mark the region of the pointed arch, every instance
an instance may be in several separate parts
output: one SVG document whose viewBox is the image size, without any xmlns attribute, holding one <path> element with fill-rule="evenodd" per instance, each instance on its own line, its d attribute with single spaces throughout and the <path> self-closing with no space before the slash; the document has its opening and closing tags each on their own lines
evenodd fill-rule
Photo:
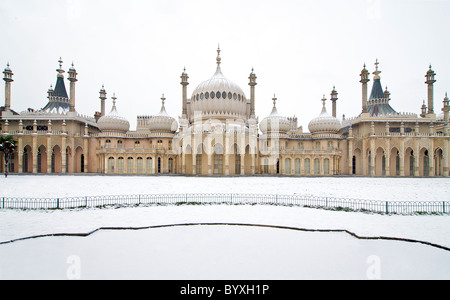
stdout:
<svg viewBox="0 0 450 300">
<path fill-rule="evenodd" d="M 400 153 L 398 148 L 397 147 L 393 147 L 390 151 L 390 159 L 389 163 L 390 169 L 390 176 L 400 176 Z"/>
<path fill-rule="evenodd" d="M 62 173 L 62 153 L 61 148 L 59 145 L 55 145 L 52 150 L 51 163 L 51 173 Z"/>
<path fill-rule="evenodd" d="M 43 145 L 42 145 L 38 147 L 37 162 L 37 173 L 47 173 L 47 150 L 45 146 Z"/>
<path fill-rule="evenodd" d="M 384 151 L 383 147 L 378 147 L 375 153 L 375 175 L 378 176 L 385 176 L 386 174 L 386 158 L 385 149 Z"/>
<path fill-rule="evenodd" d="M 411 147 L 407 147 L 405 150 L 404 159 L 404 164 L 405 176 L 414 176 L 415 172 L 415 167 L 416 169 L 415 162 L 415 157 L 416 153 L 414 151 Z"/>
<path fill-rule="evenodd" d="M 427 148 L 423 147 L 419 152 L 419 176 L 423 176 L 428 177 L 430 174 L 430 153 Z"/>
<path fill-rule="evenodd" d="M 436 176 L 443 176 L 444 174 L 444 169 L 443 171 L 444 165 L 443 151 L 441 148 L 437 148 L 435 151 L 434 155 L 435 167 L 435 172 Z"/>
</svg>

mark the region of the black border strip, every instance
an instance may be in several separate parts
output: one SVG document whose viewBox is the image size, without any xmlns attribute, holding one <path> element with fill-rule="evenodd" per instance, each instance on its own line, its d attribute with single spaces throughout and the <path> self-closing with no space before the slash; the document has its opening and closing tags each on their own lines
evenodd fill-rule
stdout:
<svg viewBox="0 0 450 300">
<path fill-rule="evenodd" d="M 194 226 L 231 226 L 254 227 L 279 229 L 288 230 L 307 232 L 334 233 L 345 233 L 360 240 L 381 240 L 396 241 L 412 243 L 417 243 L 433 247 L 450 252 L 450 248 L 429 242 L 410 239 L 391 237 L 380 236 L 378 237 L 368 237 L 360 236 L 350 231 L 343 229 L 311 229 L 294 227 L 270 225 L 235 223 L 183 223 L 185 224 L 180 224 L 158 225 L 142 227 L 102 227 L 87 233 L 67 233 L 47 234 L 39 235 L 16 239 L 8 241 L 0 242 L 0 245 L 4 245 L 26 240 L 50 237 L 88 237 L 100 231 L 119 231 L 132 230 L 132 231 L 164 228 Z"/>
</svg>

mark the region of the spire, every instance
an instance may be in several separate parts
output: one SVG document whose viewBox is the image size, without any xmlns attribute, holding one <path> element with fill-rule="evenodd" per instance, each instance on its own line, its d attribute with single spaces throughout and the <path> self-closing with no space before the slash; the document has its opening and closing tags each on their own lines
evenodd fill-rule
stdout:
<svg viewBox="0 0 450 300">
<path fill-rule="evenodd" d="M 160 98 L 162 102 L 162 104 L 160 112 L 158 115 L 161 116 L 168 116 L 168 115 L 165 109 L 165 103 L 166 99 L 164 94 L 163 93 L 161 98 Z"/>
<path fill-rule="evenodd" d="M 375 75 L 374 79 L 377 80 L 375 79 L 380 79 L 380 76 L 379 75 L 383 72 L 379 71 L 379 64 L 378 59 L 376 59 L 376 63 L 375 64 L 376 70 L 373 74 Z"/>
<path fill-rule="evenodd" d="M 59 67 L 56 71 L 58 72 L 58 77 L 63 77 L 63 73 L 65 73 L 65 72 L 62 68 L 62 66 L 63 62 L 61 56 L 59 60 L 58 59 Z"/>
<path fill-rule="evenodd" d="M 327 113 L 326 106 L 326 102 L 327 100 L 324 94 L 323 97 L 321 101 L 323 102 L 322 114 Z"/>
<path fill-rule="evenodd" d="M 162 105 L 163 109 L 165 106 L 165 101 L 166 99 L 163 92 L 161 99 L 162 101 Z"/>
<path fill-rule="evenodd" d="M 275 93 L 273 99 L 272 97 L 273 105 L 273 109 L 271 115 L 271 116 L 276 115 L 278 115 L 276 104 L 277 100 L 278 100 L 276 96 L 276 95 Z"/>
<path fill-rule="evenodd" d="M 223 76 L 220 65 L 221 65 L 221 59 L 220 52 L 221 54 L 220 45 L 217 50 L 218 55 L 217 56 L 216 60 L 217 64 L 217 68 L 216 72 L 214 76 L 220 75 L 219 74 Z"/>
<path fill-rule="evenodd" d="M 221 63 L 221 59 L 220 55 L 221 51 L 220 49 L 220 46 L 219 44 L 218 49 L 217 51 L 218 55 L 216 59 L 218 65 L 219 67 Z"/>
<path fill-rule="evenodd" d="M 117 98 L 114 92 L 113 94 L 113 98 L 112 96 L 113 104 L 113 110 L 116 109 L 116 102 Z"/>
</svg>

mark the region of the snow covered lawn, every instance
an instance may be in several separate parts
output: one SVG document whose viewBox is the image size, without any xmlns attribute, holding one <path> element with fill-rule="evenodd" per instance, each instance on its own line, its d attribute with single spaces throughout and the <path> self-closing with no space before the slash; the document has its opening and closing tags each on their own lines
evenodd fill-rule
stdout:
<svg viewBox="0 0 450 300">
<path fill-rule="evenodd" d="M 118 279 L 140 278 L 155 279 L 367 279 L 374 269 L 381 279 L 450 279 L 450 252 L 422 244 L 391 241 L 359 240 L 344 233 L 311 233 L 268 228 L 225 226 L 193 226 L 130 231 L 100 231 L 86 238 L 72 237 L 56 237 L 27 240 L 0 246 L 0 279 L 19 278 L 48 278 L 67 279 L 74 264 L 79 259 L 81 279 L 113 278 Z M 309 229 L 344 229 L 365 237 L 390 237 L 412 239 L 436 244 L 450 248 L 450 216 L 396 216 L 328 211 L 296 207 L 207 205 L 203 206 L 187 206 L 183 205 L 49 211 L 32 211 L 0 210 L 0 242 L 37 235 L 57 233 L 87 233 L 102 227 L 139 227 L 191 223 L 238 223 L 286 226 Z M 227 193 L 308 194 L 321 196 L 359 198 L 368 200 L 399 201 L 446 201 L 450 194 L 450 180 L 443 178 L 296 178 L 240 177 L 230 178 L 99 176 L 10 176 L 7 180 L 0 178 L 0 197 L 55 197 L 142 194 L 197 193 Z"/>
</svg>

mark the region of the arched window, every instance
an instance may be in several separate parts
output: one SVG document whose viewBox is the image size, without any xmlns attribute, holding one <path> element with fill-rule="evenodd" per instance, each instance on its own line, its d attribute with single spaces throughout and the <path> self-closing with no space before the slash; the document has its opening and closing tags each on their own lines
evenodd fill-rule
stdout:
<svg viewBox="0 0 450 300">
<path fill-rule="evenodd" d="M 169 164 L 168 172 L 171 174 L 174 173 L 174 162 L 173 158 L 169 158 L 168 162 Z"/>
<path fill-rule="evenodd" d="M 127 173 L 130 174 L 134 173 L 134 159 L 131 157 L 129 157 L 127 163 Z"/>
<path fill-rule="evenodd" d="M 114 165 L 115 161 L 114 157 L 109 157 L 108 162 L 108 173 L 114 173 Z"/>
<path fill-rule="evenodd" d="M 122 140 L 118 140 L 117 143 L 117 148 L 122 149 L 123 147 L 123 141 Z"/>
<path fill-rule="evenodd" d="M 305 174 L 308 174 L 309 176 L 310 172 L 310 160 L 311 159 L 307 158 L 305 160 Z"/>
<path fill-rule="evenodd" d="M 163 141 L 162 140 L 158 140 L 157 143 L 157 149 L 162 149 L 163 147 Z"/>
<path fill-rule="evenodd" d="M 301 166 L 301 162 L 299 158 L 298 158 L 296 159 L 295 160 L 295 174 L 300 174 Z"/>
<path fill-rule="evenodd" d="M 324 173 L 325 175 L 329 175 L 330 173 L 330 161 L 327 157 L 325 160 L 324 158 Z"/>
<path fill-rule="evenodd" d="M 319 173 L 320 175 L 320 161 L 317 157 L 315 160 L 314 158 L 314 174 L 318 175 Z"/>
<path fill-rule="evenodd" d="M 119 157 L 118 160 L 118 168 L 117 172 L 120 173 L 124 173 L 124 159 L 123 157 Z"/>
<path fill-rule="evenodd" d="M 142 157 L 138 157 L 137 160 L 137 173 L 141 174 L 142 172 L 143 174 L 143 159 Z"/>
<path fill-rule="evenodd" d="M 286 174 L 291 174 L 291 159 L 289 158 L 288 157 L 285 161 L 285 168 Z"/>
<path fill-rule="evenodd" d="M 106 140 L 105 143 L 105 148 L 111 148 L 111 140 Z"/>
<path fill-rule="evenodd" d="M 134 146 L 136 148 L 140 148 L 140 141 L 135 141 Z"/>
</svg>

